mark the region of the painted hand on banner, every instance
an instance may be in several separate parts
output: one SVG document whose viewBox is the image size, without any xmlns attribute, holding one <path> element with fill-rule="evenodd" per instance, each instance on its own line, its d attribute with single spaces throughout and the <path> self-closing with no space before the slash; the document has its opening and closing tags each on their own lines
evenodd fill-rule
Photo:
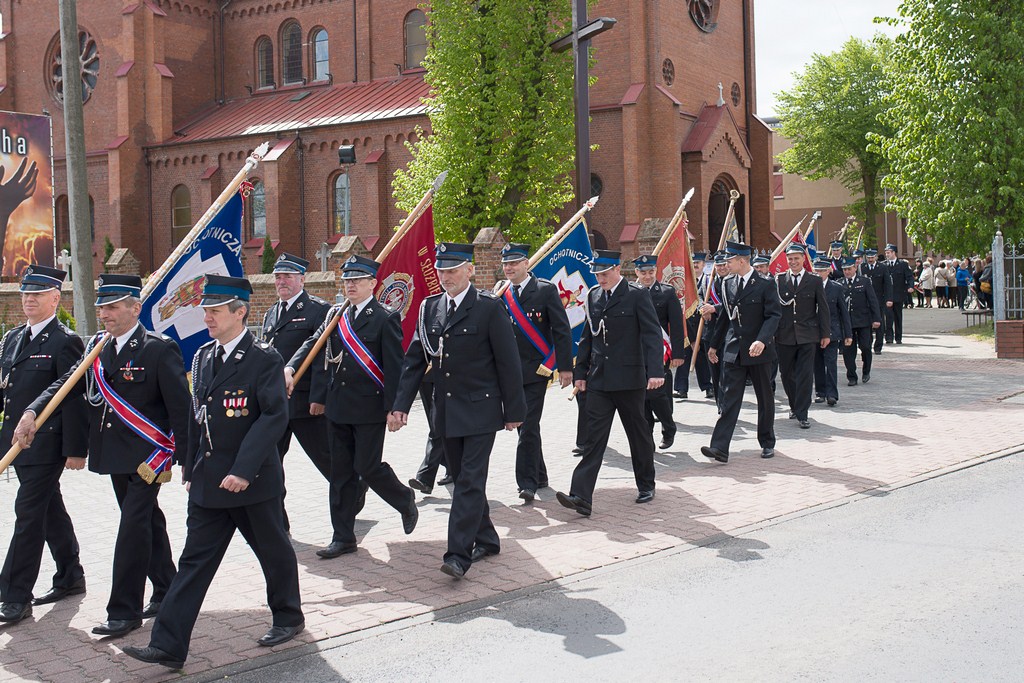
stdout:
<svg viewBox="0 0 1024 683">
<path fill-rule="evenodd" d="M 10 217 L 21 204 L 35 193 L 38 171 L 37 164 L 33 161 L 26 172 L 25 168 L 28 160 L 27 158 L 22 160 L 14 174 L 7 182 L 3 182 L 7 170 L 0 165 L 0 249 L 1 251 L 6 240 L 6 234 Z"/>
</svg>

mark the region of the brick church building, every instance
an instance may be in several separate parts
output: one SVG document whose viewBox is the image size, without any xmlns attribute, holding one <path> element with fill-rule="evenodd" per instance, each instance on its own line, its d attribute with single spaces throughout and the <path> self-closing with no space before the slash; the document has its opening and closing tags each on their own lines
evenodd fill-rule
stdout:
<svg viewBox="0 0 1024 683">
<path fill-rule="evenodd" d="M 415 0 L 78 0 L 89 193 L 98 273 L 106 239 L 138 257 L 144 274 L 161 263 L 259 143 L 269 139 L 272 149 L 252 176 L 256 189 L 246 208 L 244 257 L 247 272 L 257 272 L 265 235 L 277 249 L 305 255 L 318 269 L 317 250 L 354 234 L 370 250 L 379 250 L 404 215 L 394 207 L 390 191 L 393 173 L 411 159 L 405 146 L 418 126 L 430 129 L 422 98 L 428 95 L 423 69 L 425 15 Z M 686 189 L 697 188 L 689 209 L 690 231 L 698 248 L 717 245 L 730 189 L 739 190 L 738 223 L 747 242 L 773 247 L 771 130 L 755 116 L 753 0 L 653 3 L 646 0 L 601 0 L 590 14 L 617 18 L 617 26 L 594 40 L 596 86 L 591 89 L 592 188 L 603 197 L 591 217 L 595 246 L 622 247 L 629 255 L 658 222 L 670 218 Z M 57 2 L 0 0 L 0 109 L 53 115 L 57 249 L 69 243 Z M 356 164 L 339 167 L 338 147 L 355 146 Z"/>
</svg>

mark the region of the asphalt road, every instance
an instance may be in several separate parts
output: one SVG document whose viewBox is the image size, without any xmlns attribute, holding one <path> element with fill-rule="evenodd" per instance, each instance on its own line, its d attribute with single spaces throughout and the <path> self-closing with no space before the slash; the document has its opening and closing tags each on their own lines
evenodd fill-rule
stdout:
<svg viewBox="0 0 1024 683">
<path fill-rule="evenodd" d="M 414 681 L 794 681 L 1020 681 L 1024 675 L 1024 534 L 1020 505 L 1024 497 L 1024 454 L 1017 454 L 913 485 L 783 521 L 707 547 L 678 549 L 629 561 L 507 596 L 499 603 L 461 607 L 318 644 L 323 650 L 231 677 L 241 682 Z"/>
</svg>

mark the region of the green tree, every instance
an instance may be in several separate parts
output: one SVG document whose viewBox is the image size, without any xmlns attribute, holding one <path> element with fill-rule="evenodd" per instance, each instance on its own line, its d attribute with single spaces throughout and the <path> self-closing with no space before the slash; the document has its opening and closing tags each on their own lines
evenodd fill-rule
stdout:
<svg viewBox="0 0 1024 683">
<path fill-rule="evenodd" d="M 115 250 L 115 247 L 108 235 L 107 237 L 106 235 L 104 245 L 104 263 L 108 262 Z"/>
<path fill-rule="evenodd" d="M 276 257 L 269 235 L 267 235 L 264 241 L 261 266 L 261 272 L 265 274 L 273 273 Z"/>
<path fill-rule="evenodd" d="M 440 238 L 467 240 L 483 227 L 500 227 L 508 238 L 535 244 L 548 234 L 553 217 L 573 196 L 571 177 L 574 156 L 573 79 L 571 52 L 553 53 L 548 44 L 568 31 L 570 4 L 567 0 L 434 0 L 429 9 L 428 44 L 425 66 L 433 97 L 429 100 L 431 132 L 408 146 L 414 157 L 408 168 L 395 172 L 394 188 L 399 208 L 411 210 L 443 169 L 450 172 L 434 203 L 435 227 Z"/>
<path fill-rule="evenodd" d="M 889 72 L 891 91 L 882 119 L 892 132 L 874 138 L 891 169 L 883 184 L 891 190 L 890 206 L 909 219 L 908 231 L 916 241 L 945 252 L 987 251 L 998 228 L 1010 239 L 1024 239 L 1024 31 L 1024 17 L 1019 0 L 904 0 L 899 8 L 900 16 L 887 21 L 907 28 L 896 40 Z"/>
<path fill-rule="evenodd" d="M 887 84 L 883 67 L 889 58 L 893 41 L 879 33 L 869 43 L 854 37 L 847 41 L 838 52 L 826 55 L 815 54 L 803 73 L 797 75 L 793 90 L 778 94 L 781 131 L 794 145 L 778 157 L 785 171 L 812 179 L 831 178 L 840 182 L 853 193 L 863 197 L 846 208 L 863 221 L 866 235 L 874 236 L 878 207 L 879 179 L 886 171 L 885 158 L 869 144 L 868 134 L 885 134 L 889 132 L 877 117 L 884 110 Z"/>
</svg>

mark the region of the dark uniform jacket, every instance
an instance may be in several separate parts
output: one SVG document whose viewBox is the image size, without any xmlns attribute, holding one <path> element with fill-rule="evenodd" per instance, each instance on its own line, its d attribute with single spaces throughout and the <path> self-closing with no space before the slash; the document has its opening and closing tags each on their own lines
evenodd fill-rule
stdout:
<svg viewBox="0 0 1024 683">
<path fill-rule="evenodd" d="M 686 336 L 684 331 L 682 307 L 674 287 L 657 281 L 649 289 L 650 294 L 660 326 L 669 336 L 673 359 L 683 359 Z"/>
<path fill-rule="evenodd" d="M 14 431 L 22 414 L 36 398 L 54 382 L 76 365 L 83 355 L 84 345 L 81 339 L 54 317 L 20 352 L 21 340 L 28 326 L 23 324 L 8 331 L 0 345 L 0 395 L 3 399 L 4 420 L 0 436 L 0 447 L 5 454 L 12 444 Z M 86 457 L 88 438 L 87 405 L 82 394 L 64 400 L 38 431 L 31 447 L 21 452 L 15 461 L 18 466 L 46 464 L 63 461 L 66 457 Z"/>
<path fill-rule="evenodd" d="M 257 340 L 247 331 L 214 378 L 213 369 L 214 341 L 200 347 L 194 364 L 192 418 L 189 422 L 188 444 L 183 469 L 184 479 L 190 482 L 189 500 L 202 507 L 225 508 L 254 504 L 281 495 L 283 487 L 282 467 L 276 445 L 287 429 L 288 417 L 282 359 L 275 349 Z M 250 485 L 243 491 L 235 494 L 219 487 L 228 474 L 244 478 Z"/>
<path fill-rule="evenodd" d="M 830 317 L 824 294 L 823 280 L 813 273 L 803 272 L 800 279 L 799 287 L 794 289 L 792 270 L 777 276 L 778 295 L 782 305 L 782 316 L 776 334 L 776 343 L 790 345 L 820 343 L 821 339 L 829 337 L 831 332 Z"/>
<path fill-rule="evenodd" d="M 881 309 L 871 282 L 868 278 L 858 275 L 853 278 L 852 283 L 847 284 L 846 280 L 841 281 L 844 286 L 850 314 L 852 328 L 862 328 L 871 327 L 874 322 L 881 323 L 882 319 Z"/>
<path fill-rule="evenodd" d="M 828 259 L 831 264 L 827 279 L 836 281 L 844 277 L 842 265 L 842 258 L 835 258 L 829 257 Z"/>
<path fill-rule="evenodd" d="M 183 462 L 187 439 L 189 418 L 189 393 L 181 353 L 176 342 L 165 336 L 147 331 L 138 324 L 127 343 L 119 349 L 116 358 L 112 358 L 113 340 L 109 340 L 100 355 L 104 370 L 114 392 L 166 433 L 173 431 L 176 444 L 174 463 Z M 152 454 L 154 447 L 129 428 L 94 392 L 89 409 L 89 469 L 100 474 L 131 474 Z M 48 387 L 29 407 L 38 414 L 74 371 L 70 370 Z M 69 397 L 80 397 L 93 382 L 91 369 L 70 391 Z"/>
<path fill-rule="evenodd" d="M 913 272 L 908 264 L 903 259 L 896 259 L 894 265 L 885 264 L 889 267 L 890 278 L 892 283 L 892 300 L 896 303 L 906 303 L 909 298 L 907 290 L 914 287 L 916 281 Z"/>
<path fill-rule="evenodd" d="M 664 377 L 663 348 L 660 328 L 650 294 L 634 283 L 627 283 L 623 278 L 615 288 L 606 304 L 603 290 L 597 285 L 588 292 L 588 317 L 578 349 L 574 379 L 587 381 L 587 390 L 612 391 L 646 389 L 648 379 Z"/>
<path fill-rule="evenodd" d="M 824 292 L 830 319 L 830 337 L 831 343 L 835 344 L 852 337 L 852 328 L 848 302 L 845 293 L 845 287 L 836 281 L 828 280 L 824 283 Z"/>
<path fill-rule="evenodd" d="M 323 299 L 310 295 L 304 290 L 283 316 L 279 316 L 280 301 L 271 306 L 265 314 L 262 329 L 262 340 L 275 348 L 284 360 L 292 359 L 296 351 L 324 322 L 331 305 Z M 309 410 L 311 383 L 317 381 L 326 381 L 327 377 L 321 373 L 305 372 L 294 388 L 288 402 L 290 419 L 311 417 Z"/>
<path fill-rule="evenodd" d="M 514 334 L 505 305 L 494 295 L 471 285 L 451 320 L 447 320 L 445 293 L 428 297 L 422 302 L 419 320 L 422 324 L 405 355 L 401 377 L 393 410 L 408 413 L 427 367 L 428 359 L 423 352 L 426 345 L 441 355 L 431 359 L 436 401 L 444 403 L 444 423 L 436 426 L 448 439 L 499 431 L 505 424 L 525 420 L 526 407 L 521 366 Z"/>
<path fill-rule="evenodd" d="M 573 345 L 571 328 L 556 286 L 547 280 L 531 276 L 519 296 L 519 303 L 528 318 L 554 350 L 558 370 L 571 371 L 573 366 Z M 521 370 L 524 383 L 546 382 L 549 378 L 536 372 L 544 359 L 542 355 L 530 341 L 524 332 L 513 322 L 513 326 L 521 362 Z"/>
<path fill-rule="evenodd" d="M 731 275 L 720 282 L 725 296 L 722 310 L 716 314 L 715 325 L 708 342 L 708 348 L 716 350 L 720 359 L 738 365 L 752 365 L 774 362 L 776 358 L 775 337 L 781 317 L 781 307 L 775 283 L 759 277 L 754 273 L 737 299 L 738 278 Z M 761 341 L 765 346 L 764 351 L 757 357 L 750 357 L 749 348 L 756 341 Z"/>
<path fill-rule="evenodd" d="M 874 264 L 865 263 L 861 265 L 860 270 L 861 274 L 870 280 L 879 306 L 883 306 L 887 301 L 893 301 L 893 285 L 888 266 L 884 263 L 876 261 Z"/>
<path fill-rule="evenodd" d="M 315 403 L 325 404 L 327 417 L 337 424 L 361 424 L 384 423 L 393 404 L 401 371 L 403 337 L 400 314 L 381 304 L 372 295 L 363 309 L 355 319 L 351 327 L 381 368 L 384 376 L 384 389 L 378 385 L 351 354 L 345 350 L 336 327 L 328 339 L 325 349 L 328 359 L 341 355 L 340 362 L 329 362 L 324 370 L 324 350 L 314 362 L 311 371 L 315 374 L 325 374 L 325 381 L 315 381 L 309 399 Z M 287 364 L 296 371 L 327 325 L 326 321 L 299 349 Z M 333 316 L 333 312 L 327 316 L 328 322 Z"/>
</svg>

